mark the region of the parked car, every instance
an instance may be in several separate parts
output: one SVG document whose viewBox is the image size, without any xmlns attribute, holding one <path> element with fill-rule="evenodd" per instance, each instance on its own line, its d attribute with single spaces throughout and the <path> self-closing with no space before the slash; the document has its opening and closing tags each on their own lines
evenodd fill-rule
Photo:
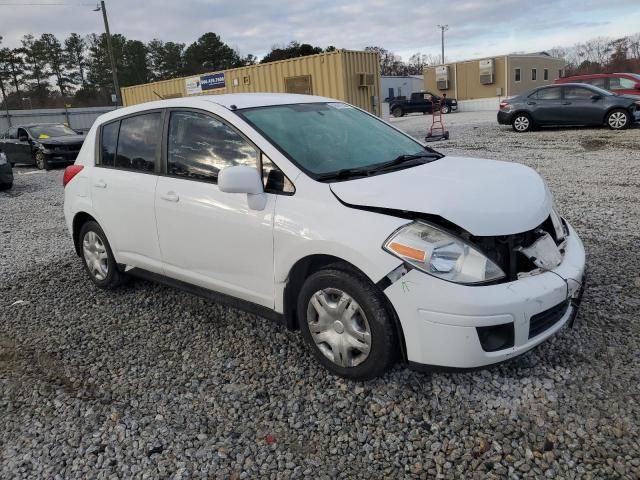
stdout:
<svg viewBox="0 0 640 480">
<path fill-rule="evenodd" d="M 33 124 L 9 128 L 0 139 L 0 145 L 5 152 L 11 164 L 34 164 L 38 169 L 47 169 L 56 164 L 69 164 L 74 162 L 83 143 L 85 137 L 63 124 Z"/>
<path fill-rule="evenodd" d="M 91 129 L 75 164 L 64 171 L 64 212 L 70 236 L 91 280 L 100 288 L 115 288 L 130 274 L 155 279 L 284 322 L 290 329 L 299 328 L 318 361 L 333 373 L 361 380 L 381 375 L 398 358 L 414 366 L 478 367 L 506 360 L 526 352 L 574 321 L 584 279 L 585 251 L 576 231 L 559 215 L 547 185 L 533 169 L 517 163 L 442 155 L 365 111 L 326 97 L 284 94 L 232 94 L 165 100 L 128 107 L 100 116 Z"/>
<path fill-rule="evenodd" d="M 441 113 L 446 114 L 457 110 L 458 105 L 457 100 L 446 97 L 443 97 L 426 91 L 412 93 L 409 99 L 405 97 L 392 99 L 389 103 L 389 112 L 395 117 L 401 117 L 408 113 L 432 113 L 434 101 L 441 102 Z"/>
<path fill-rule="evenodd" d="M 565 126 L 570 125 L 599 126 L 606 125 L 612 129 L 619 130 L 627 128 L 634 122 L 640 120 L 640 97 L 613 94 L 606 90 L 586 84 L 566 84 L 539 87 L 524 94 L 501 101 L 497 116 L 498 124 L 511 125 L 516 132 L 525 132 L 540 126 Z"/>
<path fill-rule="evenodd" d="M 613 73 L 611 74 L 596 74 L 572 76 L 562 78 L 555 81 L 556 84 L 575 83 L 582 83 L 591 85 L 608 90 L 614 93 L 625 95 L 640 95 L 640 74 L 628 73 Z"/>
<path fill-rule="evenodd" d="M 4 190 L 12 188 L 13 183 L 13 174 L 12 167 L 7 158 L 4 152 L 0 149 L 0 190 Z"/>
</svg>

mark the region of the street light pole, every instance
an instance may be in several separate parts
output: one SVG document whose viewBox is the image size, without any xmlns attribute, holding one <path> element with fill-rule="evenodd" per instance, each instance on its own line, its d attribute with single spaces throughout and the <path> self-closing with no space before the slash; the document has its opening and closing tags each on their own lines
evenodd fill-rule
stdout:
<svg viewBox="0 0 640 480">
<path fill-rule="evenodd" d="M 102 11 L 103 18 L 106 35 L 107 43 L 108 55 L 109 55 L 112 72 L 113 82 L 116 98 L 116 106 L 121 106 L 121 101 L 120 90 L 117 76 L 117 72 L 114 54 L 112 44 L 108 21 L 106 8 L 104 0 L 101 0 L 100 5 L 93 11 Z"/>
<path fill-rule="evenodd" d="M 439 26 L 437 27 L 441 29 L 441 49 L 442 54 L 441 55 L 441 63 L 443 64 L 445 63 L 444 50 L 444 32 L 449 29 L 449 25 L 437 25 Z"/>
</svg>

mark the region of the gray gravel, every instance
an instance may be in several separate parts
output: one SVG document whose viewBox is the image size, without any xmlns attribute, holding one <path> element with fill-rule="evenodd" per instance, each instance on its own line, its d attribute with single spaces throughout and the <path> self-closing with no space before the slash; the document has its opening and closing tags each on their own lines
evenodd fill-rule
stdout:
<svg viewBox="0 0 640 480">
<path fill-rule="evenodd" d="M 100 292 L 88 281 L 74 252 L 63 222 L 61 170 L 32 174 L 29 168 L 16 168 L 15 188 L 0 197 L 0 478 L 418 478 L 640 478 L 640 322 L 636 313 L 640 310 L 640 127 L 619 133 L 601 129 L 551 130 L 521 135 L 495 124 L 493 113 L 447 115 L 452 140 L 436 145 L 442 152 L 521 161 L 539 170 L 554 191 L 559 208 L 580 233 L 588 251 L 589 282 L 576 328 L 567 330 L 528 355 L 494 368 L 467 373 L 420 374 L 398 366 L 381 380 L 356 384 L 328 374 L 312 360 L 300 337 L 265 319 L 222 307 L 190 295 L 139 280 L 114 292 Z M 422 138 L 428 117 L 410 116 L 392 122 Z"/>
</svg>

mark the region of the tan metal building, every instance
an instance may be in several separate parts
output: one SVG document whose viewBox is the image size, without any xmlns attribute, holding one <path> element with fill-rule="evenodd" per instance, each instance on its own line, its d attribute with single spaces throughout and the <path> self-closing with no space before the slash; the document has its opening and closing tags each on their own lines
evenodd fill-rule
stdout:
<svg viewBox="0 0 640 480">
<path fill-rule="evenodd" d="M 426 67 L 424 71 L 425 89 L 429 91 L 444 93 L 461 101 L 518 95 L 538 86 L 548 84 L 561 77 L 565 65 L 564 60 L 550 56 L 544 52 L 528 54 L 515 54 L 456 62 L 449 64 Z"/>
<path fill-rule="evenodd" d="M 166 98 L 173 98 L 186 96 L 252 92 L 296 93 L 319 95 L 337 99 L 356 105 L 372 113 L 379 114 L 380 84 L 380 70 L 378 54 L 373 52 L 338 50 L 333 52 L 324 53 L 280 61 L 202 74 L 197 76 L 181 78 L 122 88 L 122 98 L 125 106 Z"/>
</svg>

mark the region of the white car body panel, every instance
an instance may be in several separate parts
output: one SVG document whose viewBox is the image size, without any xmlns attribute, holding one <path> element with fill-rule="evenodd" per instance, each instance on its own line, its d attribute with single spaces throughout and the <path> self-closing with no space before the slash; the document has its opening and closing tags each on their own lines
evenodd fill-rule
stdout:
<svg viewBox="0 0 640 480">
<path fill-rule="evenodd" d="M 106 234 L 118 263 L 141 268 L 231 296 L 284 313 L 284 293 L 295 263 L 312 255 L 329 255 L 348 262 L 381 287 L 397 315 L 403 332 L 409 362 L 454 367 L 474 367 L 494 363 L 527 351 L 561 329 L 572 314 L 571 307 L 560 321 L 533 339 L 527 338 L 530 317 L 554 306 L 575 294 L 583 280 L 585 259 L 583 244 L 571 227 L 563 260 L 553 273 L 542 273 L 506 283 L 482 286 L 466 286 L 445 281 L 411 268 L 402 278 L 384 279 L 404 263 L 381 247 L 392 233 L 412 220 L 382 211 L 405 211 L 439 216 L 477 236 L 509 235 L 531 230 L 544 222 L 552 210 L 553 198 L 542 178 L 528 167 L 512 163 L 451 156 L 420 166 L 371 177 L 327 184 L 312 179 L 232 110 L 271 105 L 336 101 L 322 97 L 274 94 L 235 94 L 173 99 L 128 107 L 101 115 L 88 134 L 75 163 L 84 167 L 65 188 L 64 212 L 68 229 L 73 232 L 73 220 L 79 212 L 89 214 L 101 225 Z M 160 175 L 96 167 L 93 160 L 97 152 L 96 133 L 101 124 L 126 115 L 161 108 L 196 108 L 218 116 L 238 129 L 282 170 L 295 187 L 294 195 L 268 194 L 264 210 L 249 209 L 246 194 L 222 193 L 215 184 Z M 515 325 L 515 346 L 489 353 L 482 349 L 475 328 L 511 322 Z M 177 201 L 166 200 L 176 195 Z"/>
<path fill-rule="evenodd" d="M 164 274 L 173 278 L 207 288 L 270 308 L 274 306 L 273 263 L 273 217 L 276 200 L 275 195 L 266 194 L 268 198 L 266 208 L 261 211 L 249 210 L 245 195 L 220 192 L 216 184 L 169 177 L 160 177 L 157 185 L 156 206 L 157 224 Z M 179 201 L 168 201 L 162 198 L 171 194 L 176 195 Z"/>
<path fill-rule="evenodd" d="M 438 215 L 477 236 L 506 235 L 527 231 L 540 225 L 550 214 L 553 201 L 544 181 L 535 171 L 521 164 L 482 159 L 449 156 L 424 165 L 380 175 L 331 184 L 332 191 L 343 201 L 352 205 L 376 207 Z"/>
</svg>

